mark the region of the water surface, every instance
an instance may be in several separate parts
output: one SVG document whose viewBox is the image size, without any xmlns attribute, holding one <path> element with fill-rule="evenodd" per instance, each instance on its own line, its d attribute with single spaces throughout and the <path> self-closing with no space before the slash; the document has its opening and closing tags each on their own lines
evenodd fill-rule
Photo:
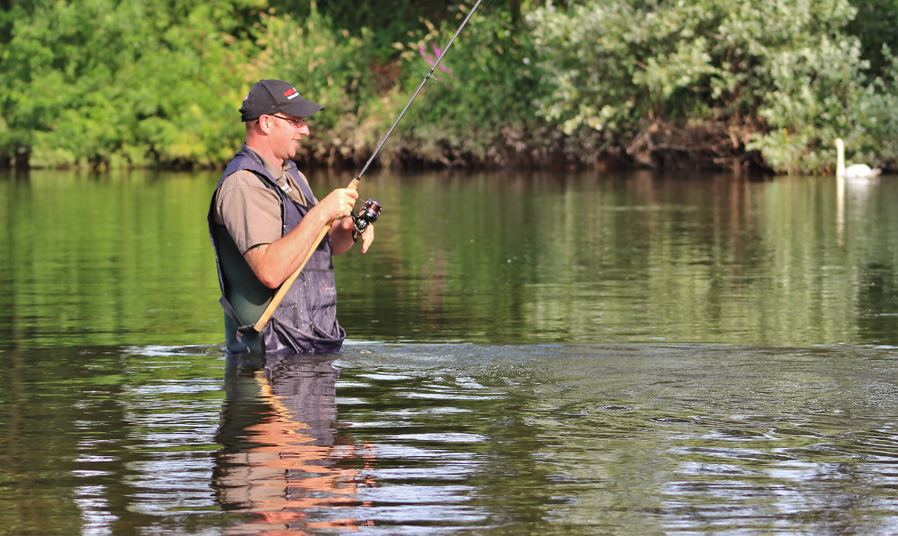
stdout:
<svg viewBox="0 0 898 536">
<path fill-rule="evenodd" d="M 359 189 L 385 206 L 373 249 L 336 258 L 341 318 L 351 337 L 341 354 L 260 360 L 230 358 L 221 353 L 222 323 L 205 215 L 216 174 L 125 173 L 105 175 L 34 171 L 26 177 L 0 176 L 0 355 L 6 364 L 0 387 L 0 523 L 13 534 L 554 534 L 898 534 L 895 346 L 898 182 L 889 177 L 847 185 L 828 178 L 737 179 L 727 176 L 478 175 L 442 174 L 379 177 Z M 319 175 L 312 184 L 320 194 L 352 177 Z"/>
</svg>

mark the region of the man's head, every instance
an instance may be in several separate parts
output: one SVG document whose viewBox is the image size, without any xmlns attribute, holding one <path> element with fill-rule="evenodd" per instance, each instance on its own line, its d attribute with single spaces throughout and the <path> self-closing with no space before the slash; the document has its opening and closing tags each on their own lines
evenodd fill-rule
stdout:
<svg viewBox="0 0 898 536">
<path fill-rule="evenodd" d="M 242 121 L 247 122 L 253 121 L 264 115 L 273 115 L 281 112 L 291 116 L 306 118 L 323 109 L 321 105 L 305 100 L 290 83 L 279 80 L 260 80 L 251 89 L 245 98 L 240 109 Z"/>
<path fill-rule="evenodd" d="M 289 83 L 278 80 L 262 80 L 255 84 L 243 102 L 240 112 L 247 127 L 247 146 L 279 166 L 283 161 L 294 157 L 301 137 L 310 135 L 310 131 L 304 119 L 322 110 L 323 106 L 305 100 Z"/>
</svg>

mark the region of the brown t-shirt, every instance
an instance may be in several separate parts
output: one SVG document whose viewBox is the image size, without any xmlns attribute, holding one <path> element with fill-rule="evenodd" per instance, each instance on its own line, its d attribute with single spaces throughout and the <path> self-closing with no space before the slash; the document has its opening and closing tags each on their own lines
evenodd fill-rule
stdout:
<svg viewBox="0 0 898 536">
<path fill-rule="evenodd" d="M 226 177 L 217 192 L 215 202 L 214 221 L 218 224 L 224 225 L 242 254 L 255 246 L 272 243 L 281 237 L 282 225 L 280 203 L 280 199 L 276 192 L 265 186 L 257 176 L 246 170 L 240 170 Z M 288 167 L 286 161 L 280 168 L 253 151 L 260 159 L 269 173 L 290 198 L 305 206 L 311 206 L 295 181 L 286 171 Z M 300 178 L 308 184 L 303 174 L 299 173 Z M 317 204 L 317 200 L 313 197 L 311 205 Z"/>
</svg>

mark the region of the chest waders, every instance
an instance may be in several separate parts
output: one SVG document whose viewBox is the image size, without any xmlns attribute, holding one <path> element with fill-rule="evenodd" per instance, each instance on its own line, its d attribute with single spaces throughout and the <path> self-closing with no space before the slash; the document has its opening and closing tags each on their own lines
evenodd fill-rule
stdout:
<svg viewBox="0 0 898 536">
<path fill-rule="evenodd" d="M 281 237 L 295 228 L 311 207 L 302 206 L 284 193 L 259 160 L 244 147 L 229 164 L 217 186 L 208 217 L 210 235 L 214 247 L 222 297 L 220 301 L 225 311 L 225 329 L 227 348 L 230 353 L 279 354 L 322 353 L 339 351 L 347 334 L 336 320 L 336 290 L 332 260 L 332 244 L 326 235 L 312 254 L 308 262 L 261 331 L 256 331 L 253 326 L 271 301 L 276 291 L 263 285 L 254 274 L 225 227 L 214 222 L 214 203 L 218 190 L 226 177 L 239 170 L 251 171 L 266 186 L 279 196 L 282 222 Z M 314 197 L 305 181 L 300 178 L 294 162 L 288 161 L 288 171 L 311 204 Z"/>
</svg>

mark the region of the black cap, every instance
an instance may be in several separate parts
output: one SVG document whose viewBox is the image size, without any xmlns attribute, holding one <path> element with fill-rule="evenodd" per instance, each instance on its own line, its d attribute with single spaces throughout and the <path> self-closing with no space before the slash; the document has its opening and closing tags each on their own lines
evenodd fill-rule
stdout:
<svg viewBox="0 0 898 536">
<path fill-rule="evenodd" d="M 324 106 L 305 100 L 290 83 L 279 80 L 259 80 L 252 88 L 243 101 L 240 111 L 244 122 L 255 120 L 264 115 L 271 115 L 279 112 L 283 112 L 298 117 L 308 117 L 322 110 Z"/>
</svg>

